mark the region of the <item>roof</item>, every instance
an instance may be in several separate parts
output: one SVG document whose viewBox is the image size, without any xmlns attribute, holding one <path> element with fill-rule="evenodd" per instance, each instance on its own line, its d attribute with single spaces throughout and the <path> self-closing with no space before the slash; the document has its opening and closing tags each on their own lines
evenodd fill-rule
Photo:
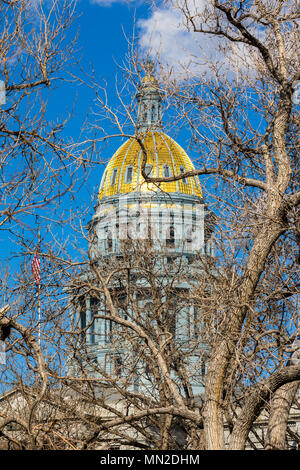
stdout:
<svg viewBox="0 0 300 470">
<path fill-rule="evenodd" d="M 99 193 L 99 200 L 106 197 L 135 192 L 156 192 L 160 191 L 168 193 L 178 193 L 196 196 L 203 198 L 198 176 L 194 176 L 171 182 L 153 183 L 146 183 L 141 174 L 141 166 L 143 157 L 143 153 L 141 147 L 135 138 L 130 138 L 117 150 L 109 162 L 102 178 Z M 158 177 L 178 175 L 182 172 L 190 171 L 195 169 L 191 160 L 179 144 L 173 139 L 163 132 L 150 130 L 142 138 L 143 144 L 147 152 L 147 165 L 146 169 L 151 177 Z"/>
</svg>

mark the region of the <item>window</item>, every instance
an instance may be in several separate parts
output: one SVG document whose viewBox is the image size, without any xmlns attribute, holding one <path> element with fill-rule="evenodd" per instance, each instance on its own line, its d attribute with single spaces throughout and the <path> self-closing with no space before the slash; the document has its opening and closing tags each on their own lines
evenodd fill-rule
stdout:
<svg viewBox="0 0 300 470">
<path fill-rule="evenodd" d="M 105 356 L 104 361 L 104 365 L 106 373 L 115 375 L 120 377 L 122 372 L 123 361 L 121 355 L 118 353 L 114 354 L 110 353 L 106 353 Z"/>
<path fill-rule="evenodd" d="M 181 166 L 180 169 L 180 173 L 182 174 L 186 172 L 186 171 L 185 167 Z M 185 184 L 189 183 L 188 182 L 186 177 L 184 177 L 183 179 L 182 177 L 182 182 Z"/>
<path fill-rule="evenodd" d="M 151 177 L 152 177 L 153 165 L 149 164 L 146 164 L 145 167 L 145 172 L 146 176 Z"/>
<path fill-rule="evenodd" d="M 96 298 L 91 298 L 90 300 L 91 318 L 92 324 L 91 322 L 90 333 L 90 340 L 91 344 L 95 344 L 95 315 L 99 314 L 98 313 L 99 304 L 99 300 Z"/>
<path fill-rule="evenodd" d="M 168 238 L 166 240 L 166 245 L 170 247 L 173 247 L 175 243 L 175 231 L 174 226 L 171 225 L 169 228 L 168 234 Z"/>
<path fill-rule="evenodd" d="M 112 340 L 112 321 L 110 320 L 105 320 L 104 326 L 105 328 L 105 343 L 107 344 L 111 342 Z"/>
<path fill-rule="evenodd" d="M 146 103 L 144 103 L 143 106 L 143 112 L 142 117 L 143 121 L 146 121 L 147 115 L 147 109 L 148 107 Z"/>
<path fill-rule="evenodd" d="M 91 344 L 95 344 L 95 321 L 92 317 L 92 320 L 90 321 L 92 321 L 90 329 L 90 342 Z"/>
<path fill-rule="evenodd" d="M 186 230 L 186 242 L 188 243 L 192 243 L 193 239 L 193 231 L 192 227 L 188 227 Z"/>
<path fill-rule="evenodd" d="M 115 354 L 113 357 L 114 374 L 118 376 L 121 376 L 122 369 L 123 363 L 122 358 L 120 354 Z"/>
<path fill-rule="evenodd" d="M 112 235 L 110 231 L 108 231 L 107 236 L 107 249 L 108 251 L 112 251 Z"/>
<path fill-rule="evenodd" d="M 202 378 L 204 378 L 206 374 L 206 362 L 205 358 L 202 358 L 201 363 L 201 374 Z"/>
<path fill-rule="evenodd" d="M 201 312 L 199 308 L 195 305 L 194 304 L 193 327 L 193 335 L 196 340 L 200 337 L 200 324 Z"/>
<path fill-rule="evenodd" d="M 151 115 L 152 122 L 155 122 L 155 116 L 156 118 L 155 113 L 155 104 L 153 104 L 152 107 L 152 117 Z"/>
<path fill-rule="evenodd" d="M 201 363 L 201 369 L 200 371 L 202 379 L 204 379 L 206 375 L 207 366 L 207 362 L 209 357 L 208 356 L 205 352 L 201 358 L 200 365 Z"/>
<path fill-rule="evenodd" d="M 104 359 L 104 369 L 106 373 L 110 374 L 111 372 L 111 354 L 107 353 L 106 352 Z"/>
<path fill-rule="evenodd" d="M 159 236 L 161 239 L 162 235 L 162 212 L 159 212 Z"/>
<path fill-rule="evenodd" d="M 133 172 L 133 167 L 129 166 L 131 167 L 127 167 L 125 179 L 126 184 L 130 184 L 132 182 Z"/>
<path fill-rule="evenodd" d="M 86 323 L 86 312 L 84 311 L 82 311 L 80 317 L 80 322 L 81 336 L 81 340 L 84 341 L 85 339 L 86 331 L 85 333 Z"/>
<path fill-rule="evenodd" d="M 167 178 L 171 176 L 171 174 L 170 167 L 168 165 L 164 165 L 163 170 L 163 176 Z"/>
<path fill-rule="evenodd" d="M 114 168 L 112 173 L 111 180 L 111 186 L 113 186 L 116 182 L 117 175 L 118 169 L 116 168 Z"/>
</svg>

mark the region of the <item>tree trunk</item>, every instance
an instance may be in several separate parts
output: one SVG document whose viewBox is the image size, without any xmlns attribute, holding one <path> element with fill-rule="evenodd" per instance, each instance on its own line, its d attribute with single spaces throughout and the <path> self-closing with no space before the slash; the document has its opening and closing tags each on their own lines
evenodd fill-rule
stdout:
<svg viewBox="0 0 300 470">
<path fill-rule="evenodd" d="M 206 382 L 204 412 L 204 424 L 206 448 L 209 450 L 220 450 L 224 449 L 224 431 L 221 407 L 224 381 L 228 365 L 236 344 L 239 338 L 240 333 L 247 311 L 247 307 L 259 280 L 264 268 L 266 260 L 270 252 L 272 247 L 284 230 L 284 226 L 281 222 L 281 208 L 274 210 L 270 217 L 275 221 L 272 223 L 266 223 L 262 228 L 253 245 L 242 279 L 241 287 L 235 300 L 235 305 L 241 305 L 240 308 L 233 307 L 231 312 L 229 312 L 227 321 L 222 336 L 211 357 L 207 373 Z M 274 204 L 276 208 L 276 200 Z"/>
<path fill-rule="evenodd" d="M 248 435 L 255 420 L 259 415 L 266 404 L 270 399 L 271 395 L 281 388 L 289 384 L 295 384 L 296 381 L 299 382 L 300 370 L 300 365 L 294 365 L 292 366 L 286 367 L 280 371 L 276 372 L 266 379 L 264 383 L 259 384 L 256 388 L 251 391 L 247 397 L 236 421 L 231 435 L 229 449 L 234 450 L 244 450 Z"/>
<path fill-rule="evenodd" d="M 286 433 L 287 425 L 290 409 L 299 386 L 300 382 L 296 381 L 297 382 L 288 383 L 279 388 L 275 393 L 271 403 L 270 416 L 268 426 L 267 442 L 265 448 L 267 450 L 282 450 L 287 448 Z"/>
</svg>

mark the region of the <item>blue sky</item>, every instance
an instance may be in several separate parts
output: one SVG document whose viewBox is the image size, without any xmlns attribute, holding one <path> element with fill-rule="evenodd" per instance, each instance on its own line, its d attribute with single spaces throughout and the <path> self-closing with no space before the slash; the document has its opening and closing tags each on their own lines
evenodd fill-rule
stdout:
<svg viewBox="0 0 300 470">
<path fill-rule="evenodd" d="M 120 104 L 116 94 L 116 77 L 120 75 L 119 65 L 125 61 L 128 50 L 127 38 L 131 38 L 134 22 L 140 19 L 146 20 L 150 16 L 149 7 L 144 2 L 134 1 L 129 2 L 123 1 L 106 2 L 90 0 L 79 0 L 77 7 L 78 17 L 73 26 L 73 34 L 78 32 L 77 55 L 80 59 L 80 67 L 90 76 L 92 69 L 97 83 L 106 87 L 110 106 L 114 109 Z M 100 112 L 94 91 L 84 84 L 76 84 L 71 86 L 62 84 L 57 90 L 49 110 L 50 114 L 56 117 L 59 103 L 62 117 L 66 109 L 71 109 L 76 98 L 76 103 L 72 118 L 65 132 L 66 137 L 70 137 L 74 142 L 79 142 L 90 136 L 87 130 L 81 132 L 87 116 L 88 121 L 87 126 L 93 125 L 98 118 L 95 114 Z M 93 159 L 101 164 L 95 164 L 90 170 L 87 183 L 81 193 L 82 197 L 74 201 L 75 209 L 81 205 L 88 207 L 91 201 L 96 202 L 95 198 L 97 193 L 104 167 L 101 163 L 107 162 L 114 152 L 122 143 L 121 139 L 113 138 L 102 151 L 100 146 Z M 117 132 L 108 120 L 99 122 L 108 134 Z M 84 73 L 75 68 L 74 72 L 91 84 L 89 77 L 84 77 Z M 83 223 L 87 222 L 91 215 L 91 210 L 83 218 Z M 100 130 L 98 134 L 99 138 L 103 135 Z"/>
<path fill-rule="evenodd" d="M 155 11 L 150 8 L 149 4 L 138 0 L 126 1 L 79 0 L 75 12 L 76 18 L 71 29 L 68 33 L 70 41 L 77 33 L 76 56 L 80 61 L 81 70 L 76 66 L 68 70 L 84 79 L 84 71 L 89 75 L 93 69 L 96 83 L 103 85 L 106 81 L 110 107 L 115 108 L 120 105 L 116 92 L 116 75 L 121 75 L 117 65 L 123 63 L 128 52 L 128 40 L 132 37 L 134 26 L 138 45 L 146 53 L 149 42 L 156 44 L 160 41 L 162 31 L 170 33 L 172 40 L 176 29 L 170 27 L 170 19 L 174 16 L 166 9 Z M 50 90 L 47 105 L 47 117 L 49 121 L 60 121 L 73 109 L 72 116 L 64 132 L 64 137 L 78 143 L 89 135 L 86 131 L 82 132 L 87 116 L 91 123 L 97 118 L 93 113 L 98 111 L 94 91 L 87 86 L 78 82 L 70 83 L 62 81 L 59 85 Z M 91 218 L 104 166 L 101 162 L 107 162 L 114 152 L 122 143 L 121 139 L 116 138 L 111 140 L 105 149 L 94 156 L 94 160 L 100 164 L 89 168 L 88 180 L 72 202 L 66 197 L 61 202 L 60 213 L 64 212 L 66 218 L 72 204 L 71 210 L 77 210 L 82 212 L 82 224 L 87 223 Z M 9 231 L 1 231 L 0 236 L 0 242 L 3 249 L 0 249 L 0 260 L 5 261 L 9 258 L 9 265 L 13 272 L 20 273 L 20 266 L 23 262 L 19 245 L 15 244 L 14 226 L 13 222 Z M 167 34 L 163 42 L 166 46 L 163 50 L 164 56 L 174 61 L 174 43 Z M 53 205 L 40 209 L 39 217 L 52 217 Z M 109 121 L 100 123 L 108 134 L 115 133 Z M 49 240 L 49 228 L 44 228 L 41 235 L 44 240 Z M 28 238 L 34 246 L 37 235 L 28 231 Z M 68 229 L 65 225 L 62 229 L 55 227 L 61 231 L 60 236 L 66 237 Z M 34 225 L 34 219 L 26 220 L 29 226 Z M 164 30 L 163 24 L 169 26 Z"/>
<path fill-rule="evenodd" d="M 126 62 L 126 56 L 128 52 L 128 40 L 132 37 L 134 26 L 138 46 L 147 54 L 148 44 L 164 43 L 163 54 L 167 61 L 174 62 L 174 50 L 179 51 L 173 40 L 177 30 L 176 21 L 173 21 L 173 29 L 169 26 L 174 14 L 165 9 L 152 11 L 148 3 L 133 0 L 125 1 L 79 0 L 77 7 L 78 18 L 74 22 L 72 29 L 73 34 L 78 33 L 77 50 L 77 55 L 80 59 L 81 68 L 89 75 L 93 69 L 96 82 L 101 85 L 107 84 L 107 90 L 110 106 L 115 110 L 120 104 L 116 92 L 116 77 L 121 78 L 121 72 L 118 66 Z M 76 98 L 76 102 L 72 117 L 65 131 L 66 137 L 78 142 L 90 135 L 86 131 L 81 135 L 82 127 L 87 115 L 89 124 L 93 124 L 98 118 L 94 113 L 101 111 L 97 103 L 95 93 L 87 85 L 76 83 L 71 85 L 62 83 L 50 96 L 48 112 L 49 116 L 54 119 L 65 116 L 66 110 L 71 110 Z M 80 199 L 80 204 L 88 205 L 95 195 L 105 166 L 96 164 L 91 171 L 83 195 Z M 98 162 L 107 162 L 114 152 L 122 143 L 121 139 L 115 138 L 108 143 L 107 147 L 94 156 Z M 100 123 L 108 134 L 116 132 L 108 120 Z M 162 43 L 161 36 L 163 30 L 166 23 L 169 35 L 163 37 Z M 75 67 L 72 71 L 84 79 L 84 74 Z M 83 218 L 85 223 L 88 219 L 89 215 Z M 99 137 L 104 134 L 99 133 Z"/>
<path fill-rule="evenodd" d="M 155 10 L 148 3 L 137 0 L 79 0 L 76 9 L 77 16 L 69 33 L 70 38 L 78 32 L 77 50 L 76 54 L 80 61 L 81 68 L 88 74 L 94 69 L 95 80 L 100 84 L 106 82 L 110 106 L 114 109 L 119 105 L 116 89 L 116 76 L 119 72 L 117 64 L 122 64 L 126 58 L 128 47 L 127 38 L 131 38 L 135 21 L 135 32 L 138 44 L 145 54 L 148 50 L 154 56 L 159 49 L 161 61 L 178 70 L 178 63 L 188 66 L 191 71 L 196 67 L 198 76 L 204 76 L 206 72 L 203 65 L 205 58 L 219 59 L 216 39 L 196 35 L 186 32 L 182 25 L 182 20 L 176 11 L 169 6 L 163 6 Z M 86 117 L 92 122 L 98 118 L 92 113 L 97 112 L 95 92 L 83 84 L 62 82 L 60 86 L 50 92 L 47 111 L 49 120 L 60 120 L 74 107 L 73 115 L 64 132 L 66 138 L 78 143 L 88 136 L 87 132 L 81 133 Z M 87 182 L 72 202 L 74 209 L 82 212 L 82 223 L 84 224 L 90 219 L 93 212 L 92 208 L 96 201 L 96 196 L 104 166 L 101 162 L 107 162 L 121 143 L 121 139 L 112 139 L 108 146 L 94 156 L 97 163 L 90 169 Z M 207 0 L 187 0 L 191 8 L 203 9 L 207 4 Z M 115 133 L 108 120 L 100 122 L 108 134 Z M 66 197 L 59 209 L 67 213 L 70 208 L 70 202 Z M 6 258 L 8 252 L 18 251 L 18 247 L 12 245 L 12 249 L 2 251 L 2 259 Z M 84 79 L 83 72 L 74 66 L 70 71 Z M 171 133 L 187 151 L 185 139 Z M 51 215 L 52 207 L 47 207 L 42 213 Z M 190 63 L 197 57 L 201 59 L 196 63 Z"/>
<path fill-rule="evenodd" d="M 127 38 L 131 38 L 135 21 L 137 41 L 145 54 L 151 42 L 151 52 L 154 53 L 158 47 L 162 47 L 161 56 L 171 65 L 176 65 L 180 58 L 184 61 L 188 59 L 188 54 L 178 46 L 179 42 L 185 49 L 194 48 L 194 40 L 177 27 L 177 18 L 172 11 L 165 8 L 154 11 L 150 8 L 149 4 L 138 0 L 126 1 L 78 0 L 76 12 L 78 16 L 69 32 L 70 38 L 78 32 L 77 53 L 81 67 L 88 75 L 94 70 L 95 80 L 100 84 L 106 82 L 110 105 L 114 108 L 120 105 L 116 93 L 116 75 L 118 71 L 118 64 L 122 64 L 128 51 Z M 64 132 L 66 138 L 78 143 L 88 135 L 81 132 L 87 116 L 92 120 L 94 119 L 92 114 L 96 109 L 95 93 L 85 84 L 62 82 L 57 88 L 50 90 L 47 111 L 47 118 L 54 121 L 62 119 L 73 107 L 76 102 L 72 116 Z M 94 157 L 99 163 L 90 168 L 87 181 L 72 201 L 67 197 L 62 200 L 58 215 L 67 218 L 70 209 L 82 214 L 81 224 L 85 225 L 91 218 L 104 166 L 101 162 L 107 161 L 121 144 L 121 139 L 113 139 L 105 149 Z M 11 273 L 8 283 L 18 285 L 17 276 L 21 273 L 24 262 L 20 246 L 16 243 L 16 238 L 12 232 L 5 231 L 0 234 L 1 245 L 0 258 L 4 264 L 2 269 L 5 273 L 7 257 Z M 68 251 L 74 254 L 74 259 L 81 256 L 72 249 L 73 234 L 71 226 L 54 224 L 47 226 L 46 219 L 42 219 L 41 240 L 49 243 L 53 234 L 58 239 L 68 239 Z M 40 219 L 52 216 L 53 205 L 39 210 Z M 37 242 L 37 234 L 29 231 L 25 235 L 33 248 Z M 115 131 L 108 121 L 102 123 L 108 133 Z M 84 79 L 82 71 L 74 67 L 70 71 Z M 30 272 L 30 262 L 33 256 L 26 256 L 25 264 Z M 31 218 L 29 225 L 35 225 L 35 219 Z M 43 285 L 43 260 L 41 266 Z M 179 141 L 183 146 L 185 142 Z M 175 43 L 176 38 L 180 41 Z"/>
<path fill-rule="evenodd" d="M 138 44 L 145 54 L 149 49 L 153 55 L 159 49 L 162 60 L 175 68 L 179 62 L 189 64 L 191 54 L 195 53 L 195 48 L 200 47 L 192 33 L 186 33 L 180 25 L 180 19 L 175 11 L 170 8 L 163 7 L 153 10 L 147 3 L 136 0 L 129 1 L 121 0 L 106 1 L 98 0 L 79 0 L 76 9 L 77 18 L 74 22 L 69 33 L 70 38 L 78 32 L 77 51 L 76 55 L 80 60 L 81 67 L 88 75 L 94 70 L 95 79 L 100 85 L 106 81 L 110 107 L 116 108 L 119 104 L 116 92 L 116 75 L 118 71 L 118 64 L 122 64 L 126 58 L 128 47 L 127 38 L 131 38 L 134 26 Z M 72 116 L 64 132 L 66 138 L 78 143 L 89 135 L 85 132 L 80 134 L 87 116 L 92 122 L 96 117 L 92 114 L 97 111 L 94 91 L 87 86 L 78 83 L 68 83 L 62 82 L 59 87 L 50 91 L 47 111 L 49 120 L 60 120 L 74 107 Z M 91 218 L 93 205 L 96 201 L 96 196 L 104 166 L 101 162 L 108 160 L 121 143 L 121 139 L 113 139 L 105 149 L 95 155 L 97 163 L 90 170 L 87 182 L 72 202 L 74 210 L 82 211 L 82 223 L 84 224 Z M 2 259 L 6 258 L 7 254 L 17 253 L 19 248 L 12 243 L 11 249 L 2 251 Z M 70 202 L 66 197 L 60 208 L 67 214 L 70 208 Z M 108 134 L 116 131 L 110 127 L 109 120 L 101 123 Z M 74 66 L 70 71 L 84 79 L 83 72 Z M 52 207 L 44 207 L 40 215 L 51 215 Z M 198 0 L 194 5 L 202 9 L 207 0 Z M 207 48 L 211 41 L 206 43 L 202 40 L 202 46 Z M 14 242 L 14 235 L 8 234 L 9 240 Z M 42 237 L 46 238 L 47 234 L 42 232 Z M 184 141 L 178 140 L 185 147 Z M 212 52 L 214 47 L 210 45 Z"/>
<path fill-rule="evenodd" d="M 128 47 L 124 32 L 130 37 L 133 26 L 134 16 L 145 19 L 149 14 L 148 9 L 143 2 L 116 2 L 108 3 L 89 0 L 79 0 L 76 9 L 76 18 L 69 33 L 70 39 L 78 32 L 78 38 L 76 49 L 76 57 L 81 59 L 79 64 L 87 74 L 94 68 L 95 79 L 99 83 L 107 82 L 108 91 L 111 101 L 111 106 L 114 107 L 117 103 L 115 92 L 115 80 L 118 67 L 116 63 L 122 63 Z M 73 107 L 76 98 L 76 104 L 72 116 L 64 132 L 65 138 L 78 142 L 86 135 L 79 136 L 88 113 L 95 108 L 95 94 L 89 87 L 78 83 L 69 83 L 61 82 L 59 86 L 50 91 L 48 101 L 47 116 L 50 121 L 61 120 Z M 3 230 L 0 234 L 0 261 L 5 262 L 8 256 L 10 268 L 19 273 L 22 260 L 19 255 L 20 247 L 15 244 L 14 227 L 13 223 L 9 227 L 11 231 Z M 78 197 L 73 201 L 74 209 L 82 207 L 83 212 L 95 196 L 103 170 L 103 165 L 96 165 L 90 172 L 87 182 Z M 109 159 L 113 152 L 120 145 L 120 141 L 114 140 L 103 154 L 96 155 L 99 161 Z M 62 202 L 62 208 L 67 215 L 70 208 L 70 201 L 66 198 Z M 41 210 L 41 215 L 49 216 L 54 208 L 49 206 Z M 70 71 L 83 77 L 83 73 L 75 66 Z M 91 210 L 84 218 L 83 223 L 87 222 L 91 215 Z M 45 229 L 41 236 L 48 239 Z M 28 235 L 34 243 L 34 233 Z"/>
<path fill-rule="evenodd" d="M 116 75 L 118 71 L 118 65 L 124 61 L 128 46 L 124 33 L 131 37 L 135 15 L 141 18 L 146 18 L 148 14 L 148 8 L 138 2 L 108 2 L 85 0 L 79 0 L 77 7 L 77 12 L 79 16 L 74 23 L 72 29 L 73 34 L 78 32 L 77 51 L 76 57 L 80 57 L 80 65 L 86 73 L 90 74 L 93 68 L 96 81 L 102 85 L 106 82 L 111 106 L 115 106 L 117 102 L 115 91 Z M 57 114 L 59 104 L 63 115 L 64 110 L 72 108 L 76 96 L 76 104 L 72 122 L 72 137 L 76 140 L 77 133 L 81 130 L 82 124 L 87 113 L 96 109 L 94 92 L 86 86 L 77 83 L 73 86 L 66 85 L 60 86 L 53 98 L 53 115 Z M 73 72 L 83 78 L 85 77 L 78 69 L 73 68 Z"/>
</svg>

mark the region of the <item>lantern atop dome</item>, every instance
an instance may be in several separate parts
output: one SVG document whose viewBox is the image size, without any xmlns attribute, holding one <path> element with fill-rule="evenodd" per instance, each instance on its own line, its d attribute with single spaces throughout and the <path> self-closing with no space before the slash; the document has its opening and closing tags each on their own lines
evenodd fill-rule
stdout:
<svg viewBox="0 0 300 470">
<path fill-rule="evenodd" d="M 162 127 L 161 121 L 162 117 L 162 93 L 159 88 L 159 84 L 157 79 L 154 74 L 154 63 L 148 60 L 144 65 L 145 75 L 142 81 L 136 96 L 138 103 L 138 114 L 136 126 L 136 129 L 138 133 L 159 129 Z"/>
</svg>

